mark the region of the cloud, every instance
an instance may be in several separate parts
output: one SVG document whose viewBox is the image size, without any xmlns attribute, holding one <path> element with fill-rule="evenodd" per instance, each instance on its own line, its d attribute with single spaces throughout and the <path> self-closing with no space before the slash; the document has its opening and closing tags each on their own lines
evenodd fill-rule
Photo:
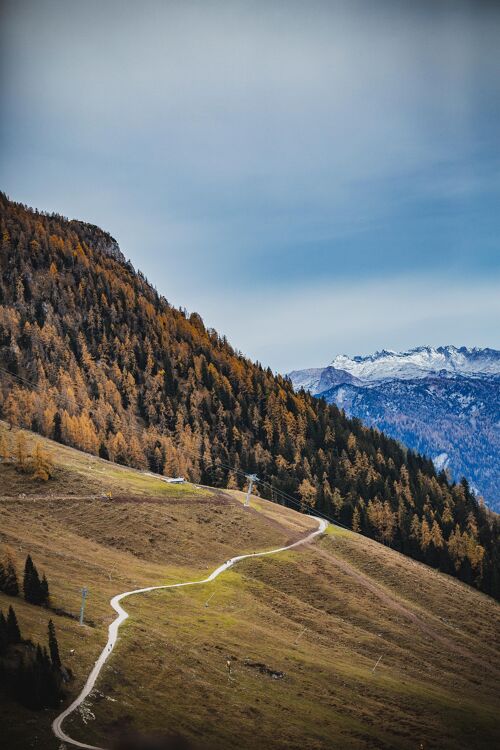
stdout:
<svg viewBox="0 0 500 750">
<path fill-rule="evenodd" d="M 379 0 L 341 0 L 325 2 L 238 2 L 89 0 L 81 4 L 59 0 L 7 1 L 2 4 L 0 49 L 3 75 L 0 106 L 1 186 L 15 199 L 101 225 L 118 238 L 124 252 L 173 303 L 204 312 L 239 346 L 282 369 L 301 345 L 310 360 L 319 363 L 341 348 L 351 351 L 381 348 L 397 325 L 375 293 L 385 285 L 396 295 L 400 282 L 417 303 L 410 278 L 426 279 L 422 294 L 439 287 L 447 304 L 440 344 L 458 339 L 467 330 L 476 345 L 490 329 L 488 310 L 462 318 L 463 298 L 449 296 L 449 289 L 499 280 L 500 180 L 498 142 L 500 57 L 497 52 L 500 25 L 500 5 L 479 0 Z M 399 302 L 402 347 L 427 341 L 434 331 L 425 319 L 406 320 L 404 300 Z M 288 299 L 292 299 L 312 330 L 296 319 L 297 344 L 289 337 L 282 309 L 295 316 Z M 259 300 L 260 334 L 255 334 L 249 315 L 255 294 Z M 338 328 L 346 313 L 331 299 L 341 299 L 351 314 Z M 402 341 L 421 324 L 418 341 Z M 261 309 L 273 320 L 266 327 Z"/>
</svg>

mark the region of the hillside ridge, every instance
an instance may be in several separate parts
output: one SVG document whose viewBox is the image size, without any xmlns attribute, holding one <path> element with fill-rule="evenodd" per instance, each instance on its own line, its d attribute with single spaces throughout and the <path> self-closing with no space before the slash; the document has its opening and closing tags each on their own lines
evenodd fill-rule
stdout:
<svg viewBox="0 0 500 750">
<path fill-rule="evenodd" d="M 185 476 L 197 483 L 242 490 L 246 472 L 260 476 L 259 493 L 287 505 L 292 497 L 305 510 L 314 509 L 498 597 L 498 520 L 477 503 L 467 483 L 453 484 L 425 457 L 403 448 L 400 444 L 308 394 L 296 394 L 290 381 L 239 355 L 224 338 L 206 329 L 200 316 L 175 309 L 132 267 L 103 252 L 91 226 L 32 211 L 1 196 L 0 311 L 0 410 L 7 421 L 116 462 L 171 476 Z"/>
</svg>

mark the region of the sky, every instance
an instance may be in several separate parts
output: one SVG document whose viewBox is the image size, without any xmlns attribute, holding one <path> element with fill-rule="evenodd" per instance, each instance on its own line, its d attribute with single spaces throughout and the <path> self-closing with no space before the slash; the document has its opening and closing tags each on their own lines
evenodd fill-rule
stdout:
<svg viewBox="0 0 500 750">
<path fill-rule="evenodd" d="M 338 354 L 366 354 L 382 349 L 403 350 L 417 345 L 500 346 L 500 2 L 481 0 L 356 0 L 258 2 L 85 0 L 2 0 L 0 7 L 0 188 L 16 201 L 100 225 L 116 238 L 123 252 L 171 303 L 196 312 L 247 355 L 280 372 L 327 364 Z"/>
</svg>

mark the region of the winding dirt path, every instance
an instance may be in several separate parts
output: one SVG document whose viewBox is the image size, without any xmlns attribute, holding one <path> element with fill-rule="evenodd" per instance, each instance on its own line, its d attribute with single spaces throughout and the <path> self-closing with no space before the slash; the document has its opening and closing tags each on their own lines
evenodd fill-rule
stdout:
<svg viewBox="0 0 500 750">
<path fill-rule="evenodd" d="M 73 746 L 87 750 L 104 750 L 103 748 L 81 742 L 70 737 L 63 729 L 63 724 L 66 718 L 74 712 L 85 700 L 93 690 L 102 668 L 110 656 L 117 642 L 119 626 L 128 618 L 128 614 L 119 603 L 124 599 L 132 595 L 158 590 L 205 584 L 210 582 L 237 563 L 245 559 L 265 556 L 279 553 L 310 542 L 325 531 L 328 525 L 325 520 L 315 517 L 318 524 L 318 528 L 301 539 L 286 546 L 263 552 L 241 555 L 231 558 L 221 565 L 206 578 L 202 580 L 147 587 L 121 593 L 113 597 L 110 601 L 111 606 L 117 613 L 117 617 L 109 626 L 107 643 L 94 665 L 81 692 L 73 702 L 60 714 L 55 718 L 52 724 L 52 730 L 56 737 L 62 741 Z"/>
</svg>

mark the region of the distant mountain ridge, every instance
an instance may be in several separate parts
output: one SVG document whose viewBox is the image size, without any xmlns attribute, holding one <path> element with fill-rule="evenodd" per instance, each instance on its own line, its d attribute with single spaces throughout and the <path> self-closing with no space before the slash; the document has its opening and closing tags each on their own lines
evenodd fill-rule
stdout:
<svg viewBox="0 0 500 750">
<path fill-rule="evenodd" d="M 288 374 L 297 388 L 303 387 L 314 395 L 321 393 L 329 387 L 348 382 L 361 385 L 385 380 L 423 378 L 430 374 L 444 373 L 457 374 L 471 377 L 487 375 L 500 375 L 500 351 L 488 348 L 472 348 L 449 346 L 435 348 L 427 346 L 422 346 L 402 352 L 396 352 L 389 350 L 383 350 L 372 355 L 349 357 L 345 355 L 339 355 L 326 367 L 293 371 Z"/>
<path fill-rule="evenodd" d="M 435 348 L 427 346 L 422 346 L 400 353 L 387 350 L 383 350 L 370 356 L 350 358 L 344 355 L 337 356 L 330 365 L 335 369 L 344 371 L 361 380 L 370 382 L 396 378 L 409 379 L 443 371 L 458 374 L 472 376 L 479 375 L 500 374 L 500 352 L 489 348 L 472 348 L 449 346 Z"/>
<path fill-rule="evenodd" d="M 307 390 L 344 410 L 350 416 L 356 417 L 398 439 L 410 448 L 427 454 L 432 458 L 438 470 L 447 469 L 456 479 L 466 475 L 476 492 L 483 495 L 492 509 L 500 510 L 500 351 L 489 348 L 472 348 L 449 346 L 436 347 L 421 346 L 402 353 L 383 350 L 372 355 L 351 357 L 339 354 L 328 367 L 296 371 L 289 374 L 295 388 Z"/>
</svg>

